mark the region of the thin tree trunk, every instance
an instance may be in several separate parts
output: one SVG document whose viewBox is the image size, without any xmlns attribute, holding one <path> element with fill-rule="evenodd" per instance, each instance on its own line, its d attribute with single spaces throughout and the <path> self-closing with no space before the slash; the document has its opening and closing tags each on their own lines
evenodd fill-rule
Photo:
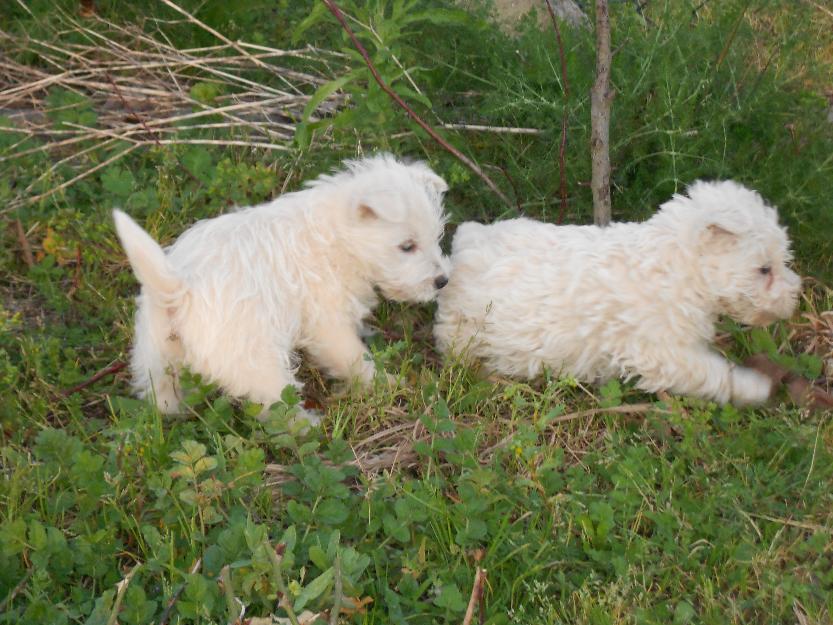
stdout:
<svg viewBox="0 0 833 625">
<path fill-rule="evenodd" d="M 594 223 L 603 226 L 609 224 L 611 217 L 610 181 L 611 174 L 609 150 L 609 127 L 611 103 L 613 96 L 610 86 L 611 48 L 609 13 L 607 0 L 595 0 L 596 12 L 596 78 L 591 93 L 591 146 L 592 174 L 591 185 L 593 200 Z"/>
</svg>

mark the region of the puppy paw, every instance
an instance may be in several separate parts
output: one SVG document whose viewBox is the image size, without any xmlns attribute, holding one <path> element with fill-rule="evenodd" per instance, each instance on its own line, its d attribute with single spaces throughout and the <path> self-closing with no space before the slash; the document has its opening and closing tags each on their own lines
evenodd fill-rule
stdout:
<svg viewBox="0 0 833 625">
<path fill-rule="evenodd" d="M 731 401 L 737 406 L 762 404 L 768 400 L 772 393 L 773 389 L 773 381 L 770 377 L 752 369 L 739 367 L 732 370 L 732 394 Z"/>
</svg>

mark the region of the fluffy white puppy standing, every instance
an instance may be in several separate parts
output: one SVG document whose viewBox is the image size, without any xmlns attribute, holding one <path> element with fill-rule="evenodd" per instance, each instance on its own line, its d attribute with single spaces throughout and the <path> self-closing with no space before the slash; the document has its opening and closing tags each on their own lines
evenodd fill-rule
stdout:
<svg viewBox="0 0 833 625">
<path fill-rule="evenodd" d="M 142 288 L 138 301 L 131 365 L 134 389 L 142 397 L 153 396 L 162 412 L 176 412 L 181 399 L 177 373 L 184 364 L 233 395 L 268 405 L 279 400 L 286 385 L 300 386 L 295 376 L 298 349 L 303 349 L 314 362 L 334 377 L 370 382 L 376 371 L 359 336 L 362 321 L 377 303 L 376 288 L 393 301 L 431 301 L 447 281 L 448 263 L 439 246 L 445 221 L 441 204 L 447 184 L 423 163 L 403 163 L 388 155 L 347 162 L 343 171 L 311 181 L 303 191 L 287 194 L 271 202 L 202 221 L 189 228 L 166 252 L 124 212 L 114 211 L 116 230 Z"/>
<path fill-rule="evenodd" d="M 776 210 L 766 205 L 759 195 L 735 182 L 694 182 L 685 195 L 676 195 L 645 223 L 616 223 L 604 228 L 593 226 L 555 226 L 523 218 L 487 225 L 463 223 L 453 239 L 451 280 L 440 296 L 434 333 L 440 348 L 481 359 L 487 370 L 512 376 L 533 377 L 545 367 L 587 381 L 601 381 L 615 377 L 638 378 L 636 386 L 651 393 L 662 390 L 740 404 L 764 402 L 770 395 L 771 379 L 753 370 L 735 366 L 710 348 L 718 315 L 725 314 L 745 324 L 762 325 L 790 316 L 797 302 L 801 279 L 786 266 L 791 259 L 786 231 L 778 225 Z"/>
</svg>

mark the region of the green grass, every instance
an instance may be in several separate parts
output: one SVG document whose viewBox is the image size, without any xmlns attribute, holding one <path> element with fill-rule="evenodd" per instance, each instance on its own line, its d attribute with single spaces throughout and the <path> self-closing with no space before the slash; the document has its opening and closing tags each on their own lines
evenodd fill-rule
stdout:
<svg viewBox="0 0 833 625">
<path fill-rule="evenodd" d="M 290 190 L 349 155 L 378 148 L 427 159 L 453 185 L 447 201 L 453 220 L 491 220 L 513 214 L 462 166 L 438 148 L 371 86 L 361 63 L 351 60 L 355 75 L 343 84 L 353 108 L 322 125 L 308 125 L 293 153 L 264 155 L 244 148 L 153 147 L 137 152 L 63 192 L 2 217 L 9 227 L 0 229 L 0 623 L 157 624 L 174 596 L 169 623 L 227 623 L 241 601 L 248 617 L 285 613 L 277 604 L 282 582 L 297 610 L 326 611 L 332 604 L 337 556 L 346 596 L 363 606 L 341 622 L 369 624 L 461 623 L 477 565 L 486 569 L 485 622 L 531 624 L 829 623 L 833 617 L 833 430 L 829 413 L 811 413 L 778 401 L 763 410 L 740 410 L 694 401 L 662 401 L 615 382 L 598 389 L 546 376 L 530 384 L 483 378 L 456 363 L 443 364 L 430 341 L 431 308 L 382 304 L 373 320 L 381 332 L 370 340 L 379 365 L 400 377 L 399 386 L 352 393 L 304 368 L 308 396 L 328 415 L 321 429 L 303 433 L 288 421 L 299 398 L 289 393 L 262 423 L 256 408 L 230 400 L 196 379 L 191 380 L 186 415 L 163 418 L 146 404 L 130 398 L 123 373 L 64 398 L 61 393 L 127 353 L 136 284 L 110 226 L 109 210 L 123 206 L 166 243 L 195 220 L 273 196 L 287 179 Z M 793 235 L 801 272 L 830 281 L 832 223 L 829 190 L 833 137 L 822 93 L 830 78 L 831 20 L 808 3 L 712 2 L 652 2 L 641 17 L 630 3 L 614 3 L 613 205 L 615 219 L 642 219 L 673 192 L 698 176 L 733 177 L 759 188 L 780 209 Z M 397 12 L 391 2 L 343 3 L 346 10 L 379 33 L 383 43 L 356 27 L 383 73 L 426 119 L 541 128 L 539 136 L 448 133 L 449 139 L 479 161 L 529 216 L 555 221 L 558 216 L 557 154 L 563 98 L 554 36 L 528 20 L 514 37 L 501 32 L 479 15 L 465 19 L 439 3 L 423 1 Z M 244 11 L 227 2 L 183 3 L 228 37 L 289 46 L 294 31 L 300 42 L 349 49 L 335 22 L 306 3 L 256 3 Z M 592 33 L 565 31 L 569 81 L 568 222 L 590 221 L 588 90 L 593 73 Z M 765 350 L 804 375 L 819 376 L 829 339 L 786 324 L 753 333 L 728 323 L 726 348 L 734 358 Z M 0 199 L 10 200 L 53 162 L 43 152 L 0 163 Z M 53 3 L 32 2 L 33 19 L 16 3 L 0 20 L 4 32 L 41 32 Z M 99 1 L 99 12 L 114 20 L 173 16 L 158 7 Z M 166 27 L 183 47 L 214 44 L 206 33 L 180 23 Z M 91 114 L 83 99 L 55 90 L 55 105 L 76 104 L 55 123 Z M 821 286 L 808 290 L 807 311 L 831 310 L 833 293 Z M 13 222 L 20 218 L 36 258 L 33 268 L 25 265 Z M 286 547 L 278 575 L 268 549 L 279 542 Z M 44 185 L 58 185 L 78 172 L 66 166 Z M 19 135 L 2 132 L 0 155 L 8 154 Z M 415 93 L 390 54 L 397 57 L 424 95 Z M 133 575 L 115 611 L 117 586 L 132 569 Z M 109 155 L 93 151 L 80 166 L 90 166 Z M 217 584 L 227 564 L 232 587 Z M 649 404 L 636 412 L 618 406 Z"/>
</svg>

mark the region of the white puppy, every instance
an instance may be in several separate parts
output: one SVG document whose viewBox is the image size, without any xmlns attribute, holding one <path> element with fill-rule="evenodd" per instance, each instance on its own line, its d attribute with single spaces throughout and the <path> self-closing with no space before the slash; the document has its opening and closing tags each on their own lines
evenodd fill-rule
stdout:
<svg viewBox="0 0 833 625">
<path fill-rule="evenodd" d="M 762 325 L 790 316 L 797 302 L 801 279 L 787 267 L 791 257 L 786 231 L 778 225 L 776 210 L 766 205 L 757 193 L 731 181 L 695 183 L 688 188 L 688 196 L 676 195 L 645 223 L 615 223 L 604 229 L 594 226 L 555 226 L 523 218 L 486 225 L 462 223 L 453 240 L 451 281 L 440 295 L 435 334 L 440 348 L 480 358 L 488 371 L 531 378 L 545 367 L 587 381 L 602 381 L 615 377 L 638 378 L 636 386 L 650 393 L 663 390 L 740 404 L 761 403 L 770 396 L 771 380 L 754 370 L 735 366 L 710 348 L 718 315 L 725 314 L 745 324 Z"/>
<path fill-rule="evenodd" d="M 387 154 L 347 163 L 344 171 L 315 179 L 303 191 L 287 194 L 271 202 L 200 222 L 189 228 L 166 252 L 126 214 L 114 210 L 116 230 L 142 288 L 139 298 L 131 363 L 134 388 L 141 397 L 153 395 L 161 411 L 172 412 L 179 408 L 180 396 L 177 373 L 184 364 L 230 393 L 268 406 L 279 400 L 286 385 L 300 386 L 295 376 L 297 348 L 303 350 L 314 362 L 335 377 L 371 382 L 375 369 L 359 336 L 362 321 L 377 303 L 376 286 L 388 299 L 421 302 L 432 300 L 447 281 L 448 262 L 438 245 L 445 225 L 441 199 L 448 185 L 423 163 L 402 163 Z"/>
</svg>

